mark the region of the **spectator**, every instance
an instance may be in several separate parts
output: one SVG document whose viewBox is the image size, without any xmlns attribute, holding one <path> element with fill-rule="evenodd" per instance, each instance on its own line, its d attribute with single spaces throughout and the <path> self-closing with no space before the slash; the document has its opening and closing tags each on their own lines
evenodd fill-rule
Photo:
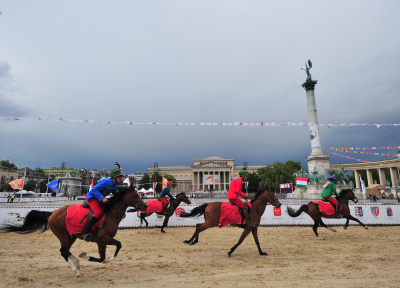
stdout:
<svg viewBox="0 0 400 288">
<path fill-rule="evenodd" d="M 374 193 L 373 198 L 373 202 L 377 202 L 376 199 L 376 195 Z"/>
<path fill-rule="evenodd" d="M 373 200 L 373 198 L 371 194 L 369 194 L 368 197 L 370 200 L 371 203 Z"/>
<path fill-rule="evenodd" d="M 11 194 L 11 203 L 13 203 L 15 196 L 15 192 L 12 196 Z"/>
<path fill-rule="evenodd" d="M 400 198 L 397 192 L 396 193 L 396 197 L 398 201 L 399 204 L 400 202 Z"/>
</svg>

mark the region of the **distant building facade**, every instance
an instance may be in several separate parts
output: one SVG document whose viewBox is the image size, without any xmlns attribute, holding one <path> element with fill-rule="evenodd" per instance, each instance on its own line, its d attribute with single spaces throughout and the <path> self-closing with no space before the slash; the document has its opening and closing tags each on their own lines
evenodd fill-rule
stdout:
<svg viewBox="0 0 400 288">
<path fill-rule="evenodd" d="M 236 178 L 239 177 L 239 170 L 243 169 L 244 165 L 234 165 L 234 159 L 213 156 L 202 159 L 193 159 L 193 165 L 189 166 L 158 166 L 158 168 L 148 168 L 147 171 L 150 177 L 155 173 L 162 174 L 160 175 L 167 174 L 174 176 L 178 185 L 172 189 L 172 192 L 179 192 L 183 191 L 190 192 L 221 191 L 227 191 L 232 178 Z M 250 174 L 254 172 L 256 173 L 258 169 L 267 166 L 265 165 L 245 165 Z"/>
</svg>

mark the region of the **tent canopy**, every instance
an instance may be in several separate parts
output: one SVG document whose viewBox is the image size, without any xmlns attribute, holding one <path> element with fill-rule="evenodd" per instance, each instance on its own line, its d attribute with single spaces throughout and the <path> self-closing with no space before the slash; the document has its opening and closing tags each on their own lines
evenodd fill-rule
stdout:
<svg viewBox="0 0 400 288">
<path fill-rule="evenodd" d="M 386 188 L 386 186 L 379 184 L 375 184 L 368 186 L 366 189 L 366 194 L 374 194 L 379 193 L 379 190 L 390 190 Z"/>
</svg>

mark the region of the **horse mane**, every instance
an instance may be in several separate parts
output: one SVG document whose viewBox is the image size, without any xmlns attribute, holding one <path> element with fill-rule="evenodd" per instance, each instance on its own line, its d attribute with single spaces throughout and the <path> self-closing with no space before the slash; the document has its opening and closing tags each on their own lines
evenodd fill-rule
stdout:
<svg viewBox="0 0 400 288">
<path fill-rule="evenodd" d="M 182 194 L 186 194 L 183 192 L 182 192 L 178 194 L 174 197 L 176 198 L 180 195 Z"/>
<path fill-rule="evenodd" d="M 339 194 L 339 198 L 343 198 L 345 194 L 352 191 L 352 189 L 348 188 L 346 189 L 341 190 L 338 194 Z"/>
<path fill-rule="evenodd" d="M 265 191 L 259 190 L 261 191 L 258 191 L 254 197 L 250 202 L 251 203 L 255 202 Z"/>
<path fill-rule="evenodd" d="M 125 188 L 125 187 L 118 190 L 117 189 L 117 193 L 114 196 L 110 197 L 106 203 L 104 203 L 104 206 L 105 212 L 109 211 L 114 205 L 122 200 L 125 195 L 129 190 L 129 188 Z"/>
</svg>

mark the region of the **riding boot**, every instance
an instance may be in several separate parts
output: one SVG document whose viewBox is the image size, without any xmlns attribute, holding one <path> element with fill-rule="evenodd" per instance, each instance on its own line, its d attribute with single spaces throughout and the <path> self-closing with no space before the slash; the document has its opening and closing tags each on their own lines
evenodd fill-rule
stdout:
<svg viewBox="0 0 400 288">
<path fill-rule="evenodd" d="M 90 219 L 88 219 L 86 224 L 82 233 L 82 239 L 87 242 L 90 242 L 91 240 L 91 232 L 90 234 L 93 225 L 97 222 L 98 218 L 91 216 Z"/>
<path fill-rule="evenodd" d="M 250 217 L 249 219 L 248 209 L 246 209 L 248 208 L 244 209 L 244 214 L 247 225 L 247 226 L 251 231 L 257 223 L 255 223 L 251 222 Z"/>
<path fill-rule="evenodd" d="M 340 206 L 339 205 L 335 205 L 336 218 L 341 218 L 341 213 L 340 215 L 339 208 Z"/>
<path fill-rule="evenodd" d="M 169 204 L 166 204 L 162 203 L 162 205 L 163 209 L 162 214 L 165 215 L 167 214 L 166 209 L 167 211 L 167 205 Z"/>
</svg>

